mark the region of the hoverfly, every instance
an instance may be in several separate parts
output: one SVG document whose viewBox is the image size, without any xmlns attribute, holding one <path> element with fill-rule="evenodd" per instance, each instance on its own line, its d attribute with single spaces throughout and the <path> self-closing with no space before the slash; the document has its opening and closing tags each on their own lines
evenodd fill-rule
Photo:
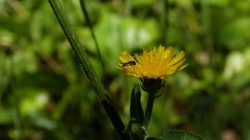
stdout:
<svg viewBox="0 0 250 140">
<path fill-rule="evenodd" d="M 130 62 L 122 63 L 122 67 L 129 66 L 136 65 L 136 62 L 134 61 L 128 61 Z"/>
</svg>

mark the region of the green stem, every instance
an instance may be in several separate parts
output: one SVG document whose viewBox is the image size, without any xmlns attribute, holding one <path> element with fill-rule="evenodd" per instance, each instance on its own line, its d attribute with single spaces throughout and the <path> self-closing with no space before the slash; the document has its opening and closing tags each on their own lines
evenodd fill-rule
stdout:
<svg viewBox="0 0 250 140">
<path fill-rule="evenodd" d="M 12 68 L 15 68 L 13 57 L 9 56 L 11 57 L 6 61 L 9 62 L 8 68 L 10 73 L 9 74 L 10 78 L 9 76 L 10 79 L 9 80 L 11 81 L 10 86 L 10 91 L 14 93 L 12 97 L 11 95 L 11 100 L 13 107 L 13 121 L 16 132 L 17 130 L 17 136 L 16 134 L 15 140 L 21 140 L 22 138 L 22 127 L 21 123 L 20 108 L 19 103 L 20 105 L 19 98 L 20 100 L 19 94 L 16 94 L 15 89 L 17 78 L 16 74 L 15 69 Z"/>
<path fill-rule="evenodd" d="M 148 127 L 150 121 L 153 108 L 154 101 L 155 97 L 155 94 L 153 93 L 148 93 L 148 99 L 146 109 L 144 122 L 144 126 L 147 131 Z"/>
<path fill-rule="evenodd" d="M 89 17 L 88 14 L 85 4 L 85 0 L 80 0 L 80 3 L 83 14 L 86 20 L 87 24 L 89 27 L 91 34 L 92 37 L 94 41 L 96 48 L 99 60 L 101 64 L 102 68 L 102 72 L 103 74 L 107 73 L 105 71 L 105 67 L 104 62 L 101 55 L 100 48 L 95 35 L 94 32 L 93 27 L 92 25 Z"/>
<path fill-rule="evenodd" d="M 22 129 L 21 124 L 20 113 L 20 109 L 18 105 L 19 104 L 18 99 L 19 99 L 21 98 L 12 97 L 14 98 L 13 101 L 14 108 L 13 111 L 14 121 L 13 119 L 15 130 L 16 128 L 17 134 L 17 135 L 15 139 L 17 140 L 21 140 L 22 138 Z"/>
<path fill-rule="evenodd" d="M 61 26 L 70 44 L 77 59 L 85 73 L 90 83 L 95 91 L 95 92 L 101 101 L 102 104 L 107 114 L 116 130 L 118 134 L 122 140 L 130 140 L 130 138 L 128 134 L 124 133 L 125 126 L 124 125 L 120 117 L 110 99 L 107 93 L 99 79 L 98 80 L 97 75 L 94 70 L 88 58 L 83 46 L 80 41 L 77 37 L 75 31 L 70 27 L 73 27 L 69 20 L 63 7 L 60 1 L 58 0 L 49 0 L 49 2 L 53 10 L 55 15 Z"/>
<path fill-rule="evenodd" d="M 202 2 L 201 0 L 202 14 L 202 23 L 203 33 L 205 37 L 204 41 L 204 45 L 205 47 L 211 55 L 212 55 L 212 54 L 214 50 L 213 46 L 213 41 L 211 33 L 211 15 L 210 6 L 209 8 L 210 1 L 208 0 L 203 0 Z"/>
<path fill-rule="evenodd" d="M 169 4 L 168 0 L 161 0 L 162 4 L 160 5 L 162 5 L 161 10 L 161 25 L 163 30 L 162 31 L 162 42 L 165 46 L 168 42 L 167 41 L 168 34 L 167 30 L 168 32 L 169 20 L 168 22 L 169 18 L 168 20 L 169 10 Z"/>
</svg>

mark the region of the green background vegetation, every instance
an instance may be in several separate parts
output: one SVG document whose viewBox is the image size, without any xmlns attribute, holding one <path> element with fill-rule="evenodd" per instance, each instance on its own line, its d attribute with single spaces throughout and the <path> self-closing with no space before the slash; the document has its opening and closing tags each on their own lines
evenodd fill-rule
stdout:
<svg viewBox="0 0 250 140">
<path fill-rule="evenodd" d="M 119 54 L 124 50 L 133 51 L 160 45 L 174 46 L 176 52 L 182 50 L 186 51 L 188 67 L 167 78 L 165 88 L 161 89 L 162 96 L 156 100 L 151 121 L 149 127 L 149 135 L 158 136 L 166 129 L 180 129 L 194 132 L 212 140 L 231 138 L 246 140 L 250 139 L 250 15 L 250 2 L 246 0 L 168 0 L 119 0 L 86 0 L 86 5 L 97 40 L 99 44 L 102 60 L 105 65 L 105 70 L 103 71 L 90 30 L 82 13 L 78 0 L 63 0 L 64 5 L 77 32 L 82 43 L 86 46 L 86 50 L 93 65 L 104 85 L 110 93 L 117 109 L 125 122 L 129 120 L 129 107 L 130 93 L 134 82 L 140 82 L 138 80 L 124 76 L 117 68 Z M 15 0 L 0 0 L 0 140 L 17 139 L 38 140 L 118 139 L 115 131 L 83 72 L 76 61 L 69 45 L 47 1 Z M 145 94 L 142 101 L 145 105 Z"/>
</svg>

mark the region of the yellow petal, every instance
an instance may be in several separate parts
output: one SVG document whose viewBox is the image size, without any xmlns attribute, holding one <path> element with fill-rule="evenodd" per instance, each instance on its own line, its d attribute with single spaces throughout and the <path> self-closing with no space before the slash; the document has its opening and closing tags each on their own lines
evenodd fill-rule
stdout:
<svg viewBox="0 0 250 140">
<path fill-rule="evenodd" d="M 165 47 L 161 45 L 157 48 L 153 48 L 152 50 L 143 50 L 143 52 L 139 54 L 135 54 L 134 56 L 131 55 L 127 52 L 123 52 L 120 57 L 120 63 L 118 64 L 118 68 L 121 69 L 124 74 L 131 77 L 141 78 L 156 79 L 164 79 L 165 77 L 170 75 L 181 69 L 185 68 L 188 64 L 185 64 L 185 52 L 183 51 L 179 52 L 176 56 L 174 53 L 172 47 L 165 48 Z M 130 61 L 134 61 L 137 63 L 131 63 L 131 65 L 127 62 L 132 62 Z M 129 64 L 125 66 L 124 67 L 124 62 Z"/>
</svg>

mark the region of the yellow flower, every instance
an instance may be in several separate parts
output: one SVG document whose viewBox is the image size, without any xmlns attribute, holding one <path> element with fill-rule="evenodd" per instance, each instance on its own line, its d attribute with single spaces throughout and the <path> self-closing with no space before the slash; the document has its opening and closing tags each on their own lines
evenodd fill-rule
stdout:
<svg viewBox="0 0 250 140">
<path fill-rule="evenodd" d="M 139 54 L 132 55 L 125 51 L 119 56 L 120 62 L 117 67 L 122 70 L 125 75 L 132 77 L 147 79 L 164 79 L 165 77 L 170 75 L 174 73 L 178 70 L 180 70 L 186 67 L 188 65 L 184 64 L 185 60 L 185 52 L 183 51 L 179 52 L 176 56 L 174 53 L 172 47 L 166 48 L 162 46 L 157 47 L 159 48 L 154 48 L 151 50 L 143 50 L 143 52 Z"/>
</svg>

